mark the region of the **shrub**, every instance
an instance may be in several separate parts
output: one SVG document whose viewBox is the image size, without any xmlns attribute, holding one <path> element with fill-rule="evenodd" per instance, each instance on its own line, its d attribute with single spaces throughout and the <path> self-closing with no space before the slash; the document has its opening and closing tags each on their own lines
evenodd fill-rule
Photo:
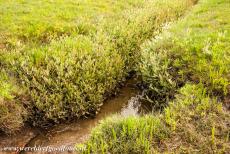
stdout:
<svg viewBox="0 0 230 154">
<path fill-rule="evenodd" d="M 123 64 L 120 55 L 115 53 L 105 52 L 101 46 L 94 44 L 89 38 L 82 36 L 74 38 L 64 38 L 59 41 L 54 41 L 48 46 L 31 51 L 27 56 L 25 56 L 19 61 L 17 70 L 20 75 L 21 82 L 24 82 L 30 93 L 33 105 L 42 113 L 44 113 L 42 120 L 50 119 L 55 121 L 69 117 L 78 116 L 76 117 L 95 112 L 99 107 L 103 101 L 103 95 L 107 92 L 115 88 L 117 82 L 121 80 L 123 74 L 122 70 Z"/>
<path fill-rule="evenodd" d="M 195 0 L 185 0 L 187 1 L 179 0 L 174 1 L 147 1 L 144 6 L 141 8 L 128 10 L 118 16 L 115 16 L 110 19 L 104 20 L 106 22 L 102 23 L 104 33 L 109 36 L 109 41 L 112 45 L 113 49 L 111 50 L 118 52 L 124 60 L 125 62 L 126 71 L 131 71 L 135 68 L 136 64 L 139 60 L 140 50 L 140 45 L 146 40 L 151 38 L 156 35 L 156 32 L 160 30 L 165 23 L 175 20 L 186 12 L 188 8 L 189 8 L 195 4 Z"/>
<path fill-rule="evenodd" d="M 166 51 L 162 49 L 166 41 L 165 42 L 166 39 L 160 36 L 156 36 L 156 38 L 150 41 L 145 42 L 142 46 L 140 56 L 140 62 L 139 60 L 137 71 L 138 69 L 138 74 L 143 82 L 145 90 L 146 89 L 147 89 L 146 96 L 148 101 L 152 102 L 156 107 L 164 106 L 169 100 L 170 99 L 174 96 L 176 89 L 178 86 L 173 77 L 172 72 L 175 72 L 172 67 L 173 60 L 169 58 L 170 56 Z"/>
</svg>

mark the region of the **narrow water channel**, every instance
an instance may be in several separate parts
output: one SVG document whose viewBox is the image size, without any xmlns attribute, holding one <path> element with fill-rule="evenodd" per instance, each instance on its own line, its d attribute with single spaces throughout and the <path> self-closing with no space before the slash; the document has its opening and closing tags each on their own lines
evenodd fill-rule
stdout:
<svg viewBox="0 0 230 154">
<path fill-rule="evenodd" d="M 144 104 L 140 102 L 141 92 L 137 90 L 134 80 L 129 80 L 126 84 L 121 90 L 119 94 L 113 98 L 110 99 L 105 102 L 100 111 L 95 118 L 91 118 L 79 120 L 69 123 L 64 124 L 60 124 L 46 131 L 41 131 L 37 129 L 28 127 L 23 129 L 22 131 L 14 136 L 0 136 L 0 147 L 5 146 L 21 146 L 32 147 L 36 146 L 45 147 L 47 146 L 52 147 L 57 147 L 64 146 L 73 147 L 77 143 L 83 143 L 89 136 L 90 132 L 99 122 L 101 120 L 113 114 L 119 114 L 125 117 L 128 116 L 138 116 L 149 111 L 149 107 L 145 106 Z M 23 151 L 19 153 L 29 153 Z"/>
</svg>

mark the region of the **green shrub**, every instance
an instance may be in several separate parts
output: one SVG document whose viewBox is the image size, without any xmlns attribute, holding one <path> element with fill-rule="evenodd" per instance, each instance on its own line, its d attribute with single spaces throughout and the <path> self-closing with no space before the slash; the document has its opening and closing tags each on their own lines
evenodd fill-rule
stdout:
<svg viewBox="0 0 230 154">
<path fill-rule="evenodd" d="M 166 23 L 172 21 L 176 19 L 185 13 L 195 2 L 194 0 L 185 0 L 167 1 L 169 0 L 164 1 L 155 1 L 147 1 L 144 7 L 137 9 L 133 9 L 126 11 L 119 16 L 115 16 L 110 19 L 108 19 L 102 24 L 104 33 L 109 36 L 109 42 L 112 44 L 113 50 L 118 52 L 124 60 L 125 62 L 126 71 L 132 71 L 135 67 L 137 62 L 139 62 L 140 49 L 140 45 L 146 40 L 155 36 L 157 31 L 161 30 L 162 26 Z"/>
<path fill-rule="evenodd" d="M 78 117 L 89 113 L 93 114 L 93 112 L 97 110 L 103 101 L 103 95 L 111 90 L 115 88 L 117 82 L 121 80 L 123 74 L 122 70 L 123 64 L 122 60 L 119 54 L 104 51 L 103 47 L 93 43 L 91 40 L 84 36 L 77 36 L 79 37 L 71 38 L 67 37 L 59 41 L 54 41 L 48 46 L 30 51 L 27 56 L 23 56 L 19 62 L 17 69 L 21 82 L 24 82 L 29 91 L 32 98 L 32 105 L 36 107 L 41 113 L 44 113 L 43 120 L 50 119 L 55 121 L 69 117 L 77 116 Z"/>
<path fill-rule="evenodd" d="M 153 40 L 149 41 L 148 41 L 143 44 L 141 50 L 140 56 L 140 60 L 138 64 L 138 74 L 141 78 L 145 87 L 147 90 L 146 94 L 147 100 L 151 102 L 157 107 L 163 106 L 164 105 L 174 96 L 176 89 L 178 86 L 173 77 L 172 72 L 175 71 L 171 66 L 172 66 L 173 60 L 169 58 L 168 54 L 165 50 L 161 50 L 162 46 L 164 46 L 165 42 L 165 40 L 161 41 L 162 37 L 158 36 Z"/>
</svg>

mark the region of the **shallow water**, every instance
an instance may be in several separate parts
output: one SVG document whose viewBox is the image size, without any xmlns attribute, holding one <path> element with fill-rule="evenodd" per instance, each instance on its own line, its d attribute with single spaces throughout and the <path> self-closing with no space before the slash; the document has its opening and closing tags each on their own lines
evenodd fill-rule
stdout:
<svg viewBox="0 0 230 154">
<path fill-rule="evenodd" d="M 36 146 L 45 147 L 49 146 L 50 147 L 59 147 L 63 146 L 72 147 L 77 143 L 83 143 L 89 136 L 91 130 L 103 119 L 110 115 L 115 114 L 119 114 L 125 117 L 130 116 L 138 116 L 144 113 L 148 112 L 149 108 L 139 101 L 140 93 L 135 86 L 135 81 L 131 80 L 121 89 L 119 94 L 113 98 L 110 99 L 105 102 L 100 111 L 95 118 L 91 118 L 79 120 L 69 123 L 64 124 L 60 124 L 46 131 L 42 131 L 31 128 L 24 128 L 24 130 L 18 134 L 14 136 L 9 137 L 5 136 L 0 140 L 0 146 L 21 146 L 32 147 Z M 30 153 L 28 152 L 19 152 L 22 153 Z"/>
</svg>

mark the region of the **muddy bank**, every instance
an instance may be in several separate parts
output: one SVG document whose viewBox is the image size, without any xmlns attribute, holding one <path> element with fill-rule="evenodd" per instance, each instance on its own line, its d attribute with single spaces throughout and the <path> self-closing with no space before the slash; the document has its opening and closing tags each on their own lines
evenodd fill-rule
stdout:
<svg viewBox="0 0 230 154">
<path fill-rule="evenodd" d="M 121 114 L 123 117 L 133 115 L 138 116 L 149 111 L 150 111 L 149 107 L 140 102 L 141 93 L 135 85 L 136 81 L 134 80 L 129 80 L 124 87 L 123 87 L 118 95 L 106 101 L 102 107 L 100 111 L 95 118 L 91 118 L 74 121 L 70 123 L 60 124 L 48 130 L 41 130 L 34 128 L 26 127 L 19 133 L 13 136 L 1 136 L 0 147 L 9 146 L 32 147 L 36 146 L 47 147 L 45 146 L 56 147 L 64 146 L 73 147 L 77 143 L 81 143 L 85 141 L 89 136 L 91 129 L 96 126 L 97 123 L 102 119 L 112 114 Z M 29 152 L 22 151 L 19 153 L 27 153 Z"/>
</svg>

